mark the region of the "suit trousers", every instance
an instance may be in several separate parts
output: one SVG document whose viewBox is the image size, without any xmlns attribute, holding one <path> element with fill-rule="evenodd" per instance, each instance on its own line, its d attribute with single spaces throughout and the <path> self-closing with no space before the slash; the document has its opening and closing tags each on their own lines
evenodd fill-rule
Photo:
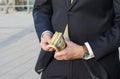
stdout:
<svg viewBox="0 0 120 79">
<path fill-rule="evenodd" d="M 53 59 L 49 64 L 45 70 L 44 70 L 42 74 L 41 79 L 92 79 L 84 65 L 80 59 L 74 60 L 68 60 L 70 61 L 62 60 L 57 60 L 53 58 Z"/>
</svg>

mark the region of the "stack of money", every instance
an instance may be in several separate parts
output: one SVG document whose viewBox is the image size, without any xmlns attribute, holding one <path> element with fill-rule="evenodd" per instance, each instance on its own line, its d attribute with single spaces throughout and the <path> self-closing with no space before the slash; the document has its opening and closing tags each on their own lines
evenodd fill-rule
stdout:
<svg viewBox="0 0 120 79">
<path fill-rule="evenodd" d="M 49 43 L 49 46 L 54 48 L 56 51 L 60 51 L 64 49 L 66 46 L 66 44 L 63 36 L 61 32 L 55 32 L 55 33 Z"/>
</svg>

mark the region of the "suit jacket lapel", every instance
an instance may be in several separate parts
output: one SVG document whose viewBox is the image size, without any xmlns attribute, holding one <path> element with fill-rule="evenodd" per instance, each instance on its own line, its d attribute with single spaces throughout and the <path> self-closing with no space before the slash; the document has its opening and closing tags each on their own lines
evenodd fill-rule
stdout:
<svg viewBox="0 0 120 79">
<path fill-rule="evenodd" d="M 68 7 L 69 10 L 72 9 L 77 2 L 79 0 L 73 0 L 73 1 L 69 8 Z"/>
<path fill-rule="evenodd" d="M 69 0 L 64 0 L 66 4 L 67 8 L 67 10 L 70 6 Z"/>
<path fill-rule="evenodd" d="M 73 0 L 73 3 L 72 1 L 71 6 L 69 0 L 64 0 L 68 9 L 68 10 L 72 9 L 77 2 L 79 0 Z"/>
</svg>

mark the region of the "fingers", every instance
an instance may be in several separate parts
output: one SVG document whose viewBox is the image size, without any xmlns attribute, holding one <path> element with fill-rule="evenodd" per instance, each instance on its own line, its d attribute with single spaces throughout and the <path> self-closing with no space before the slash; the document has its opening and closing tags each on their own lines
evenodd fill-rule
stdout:
<svg viewBox="0 0 120 79">
<path fill-rule="evenodd" d="M 55 53 L 54 56 L 55 59 L 60 60 L 64 60 L 63 54 L 59 53 Z"/>
<path fill-rule="evenodd" d="M 41 41 L 40 46 L 42 49 L 46 51 L 51 51 L 49 52 L 54 51 L 54 48 L 50 47 L 48 42 L 46 41 Z"/>
<path fill-rule="evenodd" d="M 48 43 L 49 42 L 41 41 L 40 46 L 43 50 L 48 51 L 49 50 Z"/>
<path fill-rule="evenodd" d="M 58 52 L 55 52 L 54 57 L 55 59 L 60 60 L 69 60 L 69 58 L 68 53 L 66 49 L 63 50 Z"/>
<path fill-rule="evenodd" d="M 54 58 L 58 60 L 69 60 L 68 55 L 69 50 L 68 52 L 69 45 L 68 47 L 69 43 L 69 41 L 66 41 L 67 47 L 64 49 L 60 51 L 56 51 L 54 55 Z"/>
<path fill-rule="evenodd" d="M 50 48 L 48 44 L 48 51 L 50 52 L 55 51 L 55 49 L 51 47 Z"/>
<path fill-rule="evenodd" d="M 52 36 L 49 34 L 45 34 L 41 39 L 41 41 L 40 46 L 43 50 L 51 52 L 55 50 L 53 48 L 49 46 L 49 41 L 50 41 Z"/>
<path fill-rule="evenodd" d="M 55 59 L 62 57 L 63 55 L 63 53 L 59 52 L 55 52 L 54 58 L 57 58 Z"/>
</svg>

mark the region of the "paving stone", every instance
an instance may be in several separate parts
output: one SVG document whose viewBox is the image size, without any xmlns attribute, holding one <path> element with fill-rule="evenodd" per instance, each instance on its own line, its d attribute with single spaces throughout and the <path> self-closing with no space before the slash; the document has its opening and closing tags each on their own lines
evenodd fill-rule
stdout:
<svg viewBox="0 0 120 79">
<path fill-rule="evenodd" d="M 40 75 L 37 74 L 34 70 L 34 69 L 40 49 L 39 44 L 39 42 L 37 38 L 33 23 L 32 16 L 31 14 L 23 13 L 15 13 L 13 14 L 1 14 L 0 17 L 0 79 L 40 79 Z"/>
</svg>

